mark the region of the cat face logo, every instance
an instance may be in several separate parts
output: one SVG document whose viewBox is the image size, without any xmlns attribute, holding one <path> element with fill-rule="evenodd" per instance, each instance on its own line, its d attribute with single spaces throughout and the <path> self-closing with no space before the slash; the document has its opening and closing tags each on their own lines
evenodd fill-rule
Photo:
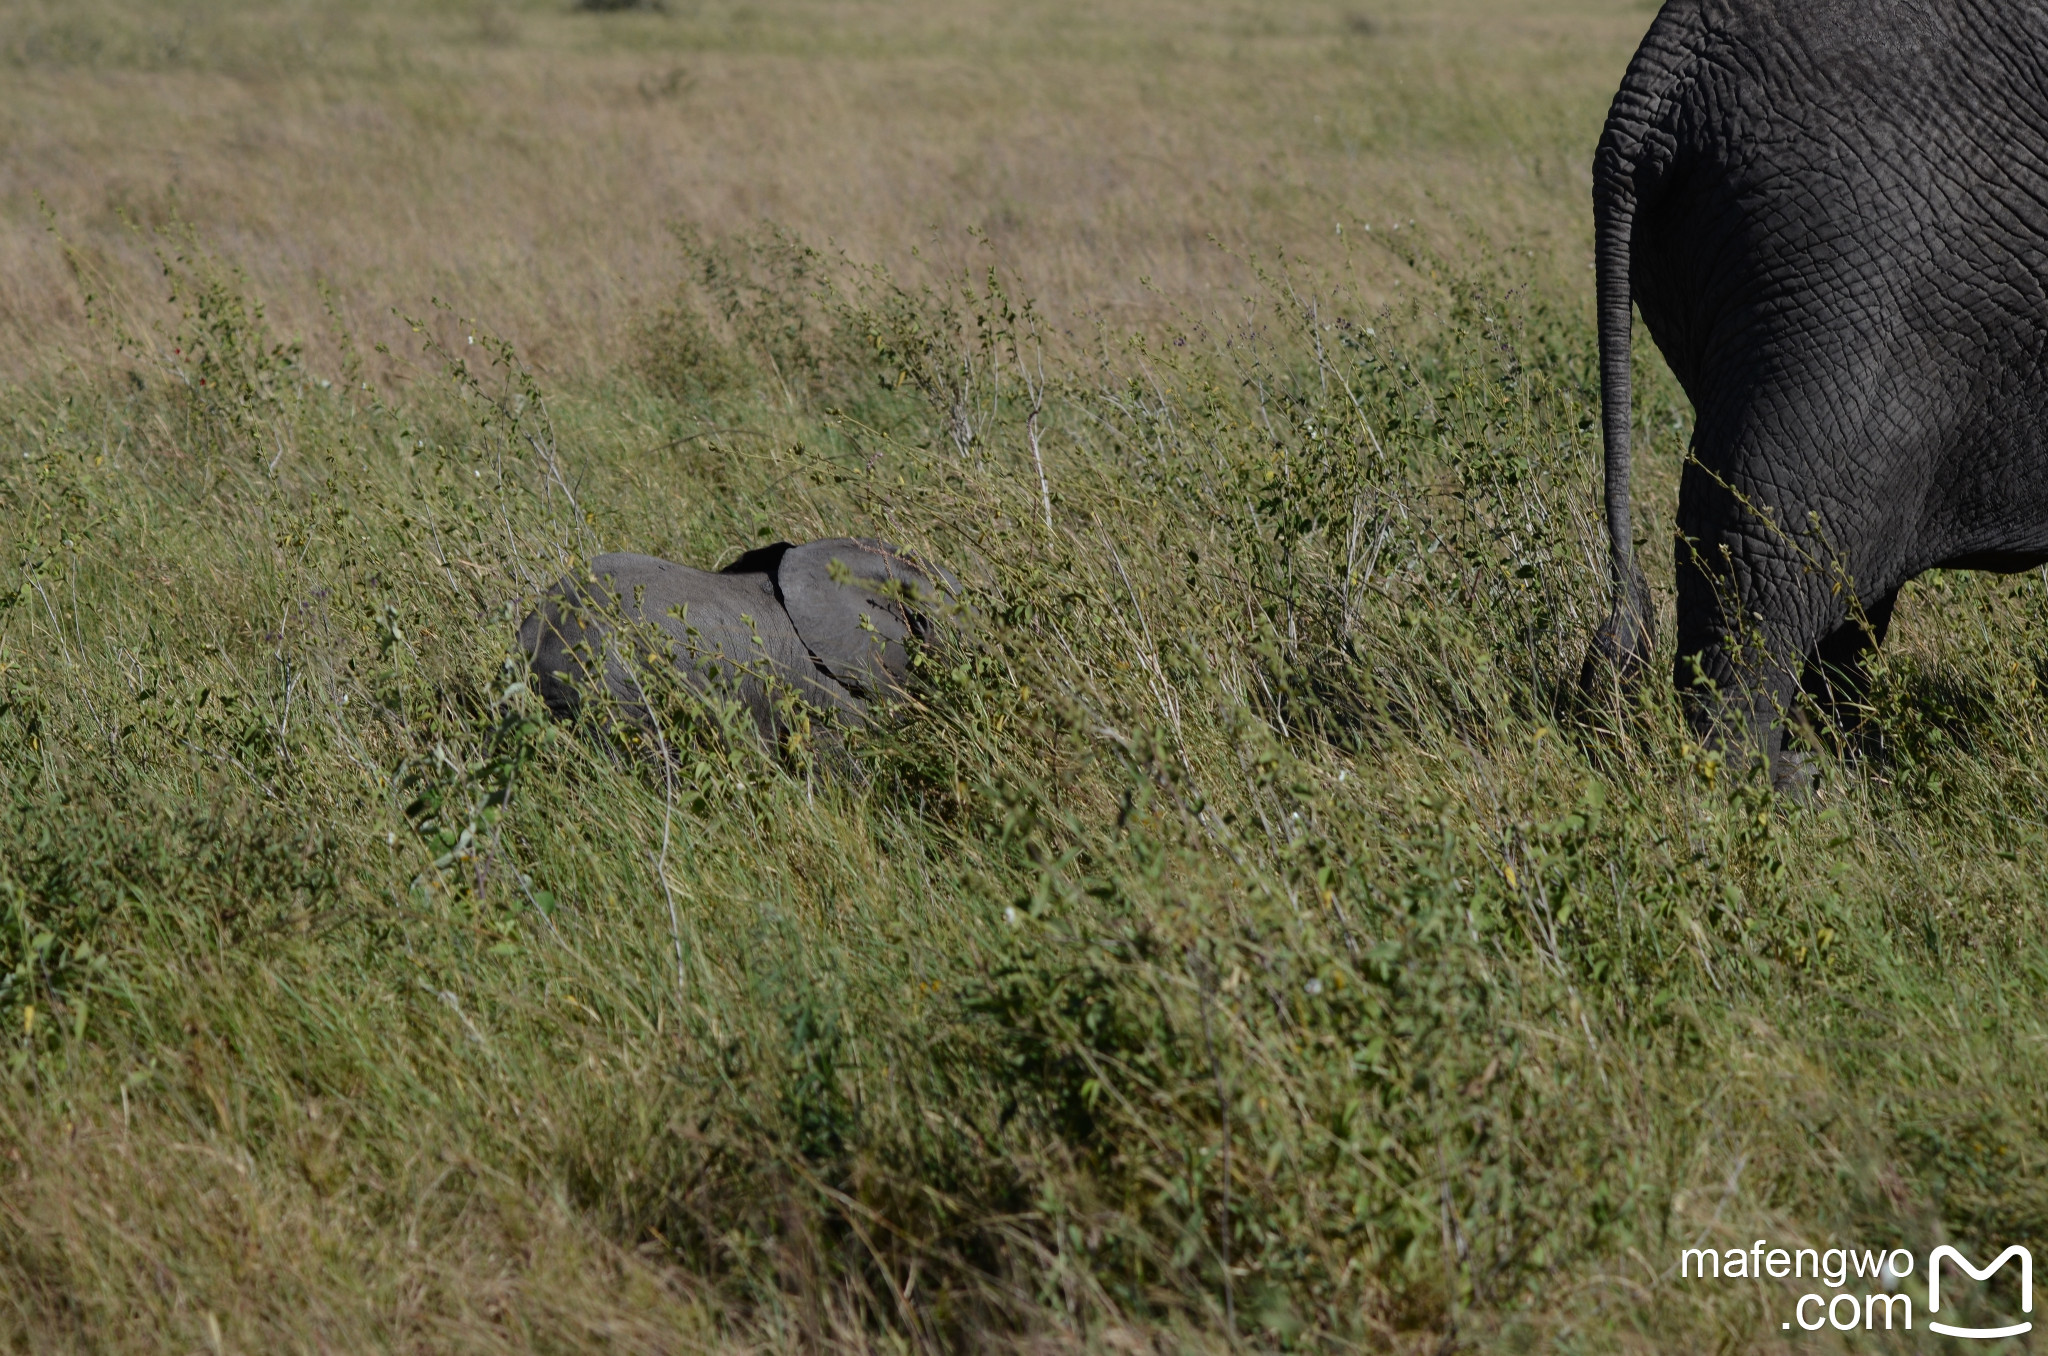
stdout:
<svg viewBox="0 0 2048 1356">
<path fill-rule="evenodd" d="M 2031 1314 L 2032 1304 L 2032 1261 L 2030 1251 L 2024 1246 L 2014 1245 L 2005 1250 L 1989 1266 L 1979 1269 L 1952 1246 L 1942 1245 L 1933 1250 L 1928 1259 L 1929 1330 L 1952 1337 L 1987 1340 L 2001 1339 L 2026 1333 L 2033 1327 L 2030 1321 L 1994 1328 L 1962 1328 L 1935 1321 L 1930 1316 L 1941 1309 L 1940 1286 L 1941 1264 L 1944 1258 L 1950 1259 L 1974 1280 L 1985 1281 L 2015 1257 L 2019 1260 L 2021 1281 L 2021 1310 Z"/>
</svg>

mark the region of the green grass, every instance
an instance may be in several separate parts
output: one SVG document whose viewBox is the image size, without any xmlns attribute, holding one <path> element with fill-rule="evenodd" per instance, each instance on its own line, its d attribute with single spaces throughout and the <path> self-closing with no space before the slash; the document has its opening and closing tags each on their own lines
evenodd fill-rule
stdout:
<svg viewBox="0 0 2048 1356">
<path fill-rule="evenodd" d="M 2043 1054 L 2041 580 L 1944 576 L 1918 590 L 1878 682 L 1884 752 L 1830 772 L 1818 804 L 1793 807 L 1691 745 L 1661 685 L 1625 710 L 1578 712 L 1567 692 L 1598 597 L 1591 337 L 1584 300 L 1532 285 L 1525 255 L 1415 256 L 1398 238 L 1355 255 L 1357 270 L 1447 280 L 1410 311 L 1357 310 L 1343 276 L 1277 271 L 1243 313 L 1051 364 L 1040 428 L 1054 516 L 1043 522 L 1018 356 L 1033 361 L 1036 321 L 983 278 L 910 288 L 773 238 L 693 244 L 691 284 L 644 328 L 634 371 L 544 391 L 481 329 L 402 395 L 304 365 L 202 250 L 171 256 L 183 329 L 110 341 L 105 364 L 9 393 L 0 500 L 0 987 L 1 1330 L 12 1349 L 491 1350 L 1002 1346 L 1012 1340 L 1341 1349 L 1659 1350 L 1768 1348 L 1791 1293 L 1672 1280 L 1680 1245 L 2042 1239 Z M 623 545 L 708 564 L 766 537 L 878 533 L 950 564 L 973 598 L 972 643 L 928 656 L 919 702 L 834 752 L 815 736 L 764 756 L 679 688 L 666 696 L 668 765 L 543 720 L 511 647 L 522 609 L 583 553 Z M 1649 414 L 1650 463 L 1672 464 L 1684 429 Z M 1668 376 L 1645 362 L 1645 410 L 1677 408 Z"/>
<path fill-rule="evenodd" d="M 0 244 L 42 271 L 1 298 L 0 615 L 0 1343 L 16 1351 L 1104 1350 L 1689 1351 L 1924 1349 L 1781 1329 L 1801 1289 L 1676 1279 L 1680 1247 L 2044 1244 L 2048 957 L 2041 896 L 2048 631 L 2043 576 L 1935 575 L 1908 588 L 1875 681 L 1876 745 L 1795 805 L 1691 742 L 1662 677 L 1629 703 L 1583 708 L 1570 690 L 1604 595 L 1583 159 L 1638 11 L 1290 7 L 980 10 L 674 4 L 668 16 L 522 7 L 221 8 L 26 5 L 0 56 L 36 97 Z M 952 567 L 972 602 L 968 643 L 926 655 L 916 703 L 842 742 L 811 728 L 771 753 L 726 737 L 732 715 L 656 680 L 659 749 L 549 723 L 525 686 L 513 632 L 541 589 L 602 549 L 715 565 L 764 540 L 881 535 Z M 661 249 L 650 165 L 691 166 L 701 124 L 715 183 L 782 174 L 797 222 L 736 233 L 727 196 Z M 1669 522 L 1690 412 L 1638 337 L 1641 520 Z M 173 112 L 190 123 L 189 187 L 65 174 Z M 1168 285 L 1133 281 L 1212 227 L 1216 201 L 1268 254 L 1187 261 Z M 461 234 L 476 205 L 532 234 L 529 277 Z M 890 235 L 897 221 L 982 221 L 986 234 Z M 848 148 L 942 147 L 908 169 Z M 1020 277 L 1056 280 L 1064 307 L 1034 311 Z M 851 220 L 874 251 L 809 250 Z M 417 332 L 382 317 L 369 295 L 403 295 Z M 56 175 L 47 220 L 23 194 Z"/>
</svg>

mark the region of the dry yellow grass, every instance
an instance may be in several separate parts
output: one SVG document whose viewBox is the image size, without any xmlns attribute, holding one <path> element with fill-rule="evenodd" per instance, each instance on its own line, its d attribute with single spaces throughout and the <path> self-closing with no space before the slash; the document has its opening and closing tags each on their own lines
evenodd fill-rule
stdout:
<svg viewBox="0 0 2048 1356">
<path fill-rule="evenodd" d="M 357 333 L 389 340 L 401 333 L 390 312 L 425 313 L 432 297 L 490 321 L 546 372 L 587 372 L 615 361 L 634 313 L 671 286 L 678 266 L 667 228 L 686 221 L 716 235 L 773 221 L 814 242 L 901 267 L 914 250 L 948 265 L 973 257 L 980 229 L 1049 315 L 1141 324 L 1176 305 L 1205 311 L 1246 276 L 1228 251 L 1326 253 L 1338 226 L 1413 217 L 1438 230 L 1475 226 L 1576 257 L 1588 221 L 1586 160 L 1606 99 L 1650 11 L 1636 0 L 1264 2 L 803 3 L 675 3 L 664 13 L 578 14 L 564 1 L 348 5 L 10 0 L 0 41 L 0 374 L 32 373 L 82 343 L 83 310 L 51 225 L 114 290 L 132 294 L 153 267 L 151 230 L 179 220 L 246 273 L 282 333 L 320 341 L 324 283 Z"/>
</svg>

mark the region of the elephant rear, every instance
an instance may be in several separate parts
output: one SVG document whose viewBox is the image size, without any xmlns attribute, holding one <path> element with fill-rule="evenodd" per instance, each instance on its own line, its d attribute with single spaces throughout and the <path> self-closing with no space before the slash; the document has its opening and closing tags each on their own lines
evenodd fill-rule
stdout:
<svg viewBox="0 0 2048 1356">
<path fill-rule="evenodd" d="M 1678 554 L 1679 678 L 1705 731 L 1759 737 L 1780 723 L 1803 676 L 1855 624 L 1875 638 L 1900 583 L 1930 566 L 2038 558 L 2048 547 L 2048 388 L 2041 362 L 2048 340 L 2048 9 L 2038 4 L 1689 0 L 1665 6 L 1637 54 L 1613 106 L 1595 163 L 1609 525 L 1619 616 L 1628 579 L 1628 303 L 1631 298 L 1696 408 L 1695 439 L 1681 488 Z"/>
</svg>

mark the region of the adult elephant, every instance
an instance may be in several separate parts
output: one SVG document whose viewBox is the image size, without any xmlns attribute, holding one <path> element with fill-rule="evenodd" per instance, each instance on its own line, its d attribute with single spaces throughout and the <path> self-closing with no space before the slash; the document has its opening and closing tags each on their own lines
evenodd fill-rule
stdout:
<svg viewBox="0 0 2048 1356">
<path fill-rule="evenodd" d="M 2021 570 L 2048 560 L 2048 102 L 2048 5 L 2027 0 L 1669 0 L 1650 28 L 1613 103 L 1594 164 L 1605 477 L 1615 604 L 1594 640 L 1588 671 L 1638 672 L 1653 648 L 1652 618 L 1629 527 L 1631 298 L 1697 411 L 1692 453 L 1682 473 L 1677 540 L 1677 682 L 1704 737 L 1768 751 L 1781 786 L 1798 763 L 1784 752 L 1786 720 L 1802 688 L 1827 707 L 1860 696 L 1866 651 L 1883 638 L 1900 586 L 1931 567 Z"/>
</svg>

